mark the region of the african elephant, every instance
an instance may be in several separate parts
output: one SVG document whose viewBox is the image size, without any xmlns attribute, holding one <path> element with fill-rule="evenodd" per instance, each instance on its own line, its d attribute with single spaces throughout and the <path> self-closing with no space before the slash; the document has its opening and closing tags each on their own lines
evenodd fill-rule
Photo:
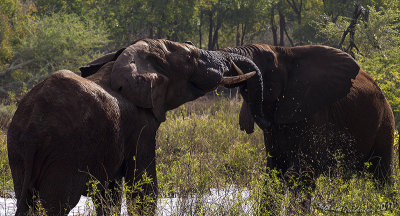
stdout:
<svg viewBox="0 0 400 216">
<path fill-rule="evenodd" d="M 267 154 L 267 166 L 279 170 L 286 175 L 290 169 L 298 174 L 305 173 L 311 177 L 317 176 L 323 172 L 335 167 L 340 159 L 346 169 L 352 173 L 365 170 L 365 163 L 370 162 L 369 170 L 378 179 L 385 180 L 389 177 L 392 170 L 391 165 L 393 155 L 394 129 L 394 118 L 392 110 L 381 89 L 369 75 L 363 71 L 352 57 L 343 51 L 331 47 L 318 45 L 287 48 L 262 44 L 255 44 L 234 48 L 226 48 L 225 51 L 241 55 L 251 59 L 258 67 L 262 73 L 264 89 L 263 94 L 263 112 L 270 126 L 262 127 Z M 250 93 L 247 88 L 252 84 L 248 83 L 240 89 L 244 99 L 239 116 L 240 129 L 252 134 L 254 128 L 254 121 L 249 110 L 248 104 Z"/>
<path fill-rule="evenodd" d="M 86 194 L 87 182 L 93 177 L 112 191 L 115 199 L 122 197 L 114 188 L 124 176 L 126 184 L 133 185 L 145 173 L 152 178 L 152 183 L 144 185 L 144 193 L 156 198 L 157 186 L 155 159 L 155 136 L 160 123 L 165 121 L 165 112 L 199 97 L 221 85 L 231 85 L 246 80 L 254 88 L 247 87 L 255 95 L 250 101 L 253 116 L 263 125 L 263 116 L 261 111 L 262 93 L 262 80 L 259 69 L 248 59 L 239 55 L 216 51 L 205 51 L 190 45 L 164 40 L 142 39 L 119 51 L 105 55 L 81 68 L 83 78 L 67 70 L 58 71 L 37 85 L 21 100 L 8 131 L 8 153 L 17 201 L 17 215 L 24 215 L 33 204 L 33 195 L 39 198 L 48 215 L 65 215 L 76 205 L 82 195 Z M 236 76 L 233 63 L 249 69 L 245 75 Z M 107 214 L 99 207 L 97 215 Z"/>
</svg>

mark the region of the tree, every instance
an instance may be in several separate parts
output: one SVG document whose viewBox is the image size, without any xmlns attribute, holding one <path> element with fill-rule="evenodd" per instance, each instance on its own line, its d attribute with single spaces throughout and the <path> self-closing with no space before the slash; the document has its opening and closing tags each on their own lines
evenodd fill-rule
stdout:
<svg viewBox="0 0 400 216">
<path fill-rule="evenodd" d="M 19 43 L 19 39 L 23 37 L 27 32 L 27 27 L 29 22 L 32 18 L 30 13 L 35 11 L 35 6 L 29 3 L 23 4 L 18 0 L 3 0 L 0 4 L 0 79 L 6 75 L 6 68 L 12 67 L 11 61 L 15 53 L 15 46 Z M 3 98 L 7 96 L 7 92 L 3 85 L 0 85 L 0 98 Z"/>
<path fill-rule="evenodd" d="M 1 73 L 0 79 L 7 90 L 11 90 L 15 92 L 23 92 L 24 88 L 28 88 L 40 81 L 56 70 L 67 69 L 77 72 L 79 67 L 90 61 L 97 55 L 95 50 L 104 46 L 107 42 L 108 35 L 102 26 L 89 19 L 78 17 L 72 14 L 57 13 L 50 16 L 46 16 L 31 22 L 30 27 L 29 35 L 21 39 L 20 43 L 15 47 L 15 55 L 13 56 L 11 66 L 6 69 Z"/>
<path fill-rule="evenodd" d="M 227 17 L 228 21 L 227 24 L 235 28 L 236 30 L 236 38 L 235 42 L 236 46 L 244 45 L 246 36 L 256 32 L 254 32 L 258 25 L 265 17 L 264 5 L 265 1 L 249 0 L 238 0 L 233 2 L 232 1 L 232 6 L 228 13 Z"/>
<path fill-rule="evenodd" d="M 269 8 L 269 21 L 271 29 L 273 36 L 274 45 L 285 46 L 285 35 L 287 39 L 288 39 L 292 46 L 294 45 L 288 33 L 287 28 L 286 18 L 288 13 L 288 5 L 286 5 L 285 1 L 281 0 L 273 0 L 268 2 L 270 3 Z M 277 27 L 276 20 L 275 22 L 276 18 L 277 17 L 279 21 L 279 28 Z M 278 29 L 279 31 L 279 43 L 278 40 Z"/>
<path fill-rule="evenodd" d="M 302 18 L 303 4 L 303 0 L 286 0 L 286 1 L 296 15 L 297 21 L 300 26 Z"/>
<path fill-rule="evenodd" d="M 395 116 L 397 128 L 399 131 L 400 115 L 400 49 L 400 11 L 396 8 L 387 8 L 381 11 L 377 11 L 374 7 L 369 7 L 370 15 L 367 25 L 360 25 L 358 31 L 360 32 L 356 36 L 355 41 L 358 42 L 360 51 L 357 56 L 362 68 L 372 75 L 373 77 L 382 89 L 392 108 Z"/>
<path fill-rule="evenodd" d="M 396 126 L 397 130 L 400 130 L 400 65 L 400 40 L 397 44 L 389 49 L 382 50 L 378 52 L 373 53 L 371 57 L 360 56 L 359 61 L 361 63 L 361 67 L 371 75 L 379 85 L 383 92 L 385 96 L 388 100 L 392 108 L 393 112 L 395 116 Z"/>
<path fill-rule="evenodd" d="M 3 69 L 2 66 L 7 65 L 11 59 L 14 53 L 14 46 L 18 43 L 18 39 L 22 37 L 27 33 L 26 28 L 31 17 L 31 12 L 35 10 L 34 6 L 30 4 L 23 5 L 19 0 L 3 0 L 0 4 L 0 70 Z"/>
<path fill-rule="evenodd" d="M 205 6 L 203 10 L 205 15 L 206 15 L 206 19 L 208 22 L 208 49 L 211 50 L 218 48 L 218 42 L 219 32 L 222 26 L 224 19 L 231 8 L 230 9 L 231 4 L 229 4 L 229 1 L 225 0 L 211 0 L 207 1 L 207 0 L 205 2 Z"/>
<path fill-rule="evenodd" d="M 344 32 L 338 45 L 338 48 L 343 50 L 347 52 L 353 56 L 354 57 L 355 56 L 353 50 L 354 47 L 358 52 L 359 50 L 355 42 L 354 35 L 355 37 L 355 29 L 358 21 L 361 17 L 364 21 L 368 21 L 369 11 L 359 4 L 356 4 L 350 24 Z M 343 46 L 344 41 L 348 33 L 349 34 L 350 34 L 349 44 L 348 48 L 344 49 Z"/>
</svg>

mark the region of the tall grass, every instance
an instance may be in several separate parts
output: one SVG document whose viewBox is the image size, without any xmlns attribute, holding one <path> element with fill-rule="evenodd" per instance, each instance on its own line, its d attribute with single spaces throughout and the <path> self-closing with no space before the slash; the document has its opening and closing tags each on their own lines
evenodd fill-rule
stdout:
<svg viewBox="0 0 400 216">
<path fill-rule="evenodd" d="M 327 175 L 318 177 L 315 181 L 315 189 L 303 188 L 296 181 L 289 184 L 282 181 L 279 173 L 275 170 L 266 170 L 266 157 L 262 131 L 257 128 L 253 134 L 249 135 L 239 130 L 238 117 L 241 101 L 237 99 L 231 100 L 223 98 L 218 98 L 214 100 L 198 100 L 184 105 L 168 113 L 168 120 L 162 124 L 158 132 L 157 141 L 157 169 L 161 197 L 175 197 L 182 202 L 177 203 L 175 214 L 180 215 L 191 215 L 195 214 L 215 215 L 216 211 L 221 215 L 255 215 L 266 201 L 270 204 L 268 208 L 270 215 L 328 215 L 345 214 L 368 215 L 400 215 L 400 178 L 397 153 L 394 162 L 395 166 L 392 184 L 382 186 L 367 173 L 356 175 L 349 179 L 342 175 L 340 166 Z M 236 197 L 224 200 L 224 204 L 217 206 L 213 205 L 213 200 L 206 202 L 206 198 L 215 193 L 219 189 L 223 195 L 230 190 L 236 191 Z M 398 135 L 396 134 L 395 148 L 397 149 Z M 195 196 L 198 203 L 186 201 L 192 201 Z"/>
<path fill-rule="evenodd" d="M 241 101 L 237 99 L 227 99 L 223 98 L 209 99 L 204 98 L 187 104 L 167 113 L 167 121 L 163 122 L 157 133 L 157 146 L 156 150 L 157 174 L 159 191 L 157 215 L 253 215 L 260 214 L 260 210 L 267 205 L 268 209 L 261 214 L 279 215 L 400 215 L 400 176 L 397 158 L 395 164 L 392 184 L 381 186 L 367 173 L 360 175 L 355 175 L 349 179 L 341 176 L 340 168 L 315 179 L 315 190 L 296 184 L 296 180 L 290 184 L 283 182 L 280 177 L 280 173 L 275 170 L 266 170 L 266 159 L 263 135 L 260 129 L 256 128 L 255 132 L 249 135 L 239 130 L 238 117 Z M 0 191 L 12 191 L 12 181 L 7 156 L 5 134 L 2 132 L 0 142 Z M 124 193 L 128 193 L 141 188 L 126 188 Z M 111 209 L 114 215 L 118 215 L 119 210 Z M 92 190 L 87 193 L 94 196 L 96 191 Z M 96 201 L 95 205 L 104 205 Z M 396 134 L 396 149 L 398 143 Z"/>
<path fill-rule="evenodd" d="M 13 180 L 12 182 L 11 172 L 8 161 L 8 155 L 6 146 L 6 137 L 5 133 L 1 130 L 0 131 L 0 197 L 7 197 L 11 196 L 7 193 L 13 190 Z"/>
<path fill-rule="evenodd" d="M 163 191 L 170 193 L 189 194 L 193 192 L 205 192 L 211 188 L 224 188 L 233 184 L 239 187 L 247 187 L 253 179 L 260 177 L 265 166 L 265 154 L 263 138 L 261 131 L 257 129 L 254 134 L 249 135 L 239 130 L 238 119 L 239 108 L 237 100 L 219 99 L 215 101 L 206 100 L 193 102 L 182 106 L 168 113 L 168 120 L 162 124 L 157 134 L 157 154 L 156 158 L 157 162 L 158 179 Z"/>
</svg>

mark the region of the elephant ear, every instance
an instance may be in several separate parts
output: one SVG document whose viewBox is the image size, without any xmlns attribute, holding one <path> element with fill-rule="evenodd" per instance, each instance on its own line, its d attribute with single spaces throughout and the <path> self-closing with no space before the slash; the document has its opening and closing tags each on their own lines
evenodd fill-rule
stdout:
<svg viewBox="0 0 400 216">
<path fill-rule="evenodd" d="M 242 105 L 239 115 L 239 121 L 240 129 L 246 131 L 247 134 L 250 134 L 254 132 L 254 119 L 252 115 L 251 114 L 250 109 L 246 101 L 244 99 Z"/>
<path fill-rule="evenodd" d="M 133 78 L 129 80 L 129 85 L 125 86 L 121 89 L 121 93 L 136 105 L 143 108 L 150 108 L 157 119 L 161 122 L 165 121 L 166 119 L 165 115 L 166 111 L 164 107 L 165 100 L 168 84 L 168 79 L 166 76 L 156 73 L 146 73 L 144 74 L 136 74 Z"/>
<path fill-rule="evenodd" d="M 281 62 L 278 56 L 278 61 L 280 65 L 285 65 L 288 71 L 287 83 L 285 87 L 283 95 L 279 98 L 274 118 L 277 124 L 285 124 L 303 120 L 311 117 L 322 109 L 331 104 L 344 97 L 349 93 L 352 86 L 352 81 L 357 75 L 360 69 L 359 65 L 356 62 L 351 56 L 341 50 L 325 46 L 306 46 L 304 47 L 297 47 L 287 50 Z"/>
<path fill-rule="evenodd" d="M 158 72 L 155 68 L 155 64 L 150 57 L 148 59 L 146 52 L 149 48 L 148 44 L 144 42 L 139 42 L 126 48 L 118 57 L 113 67 L 111 74 L 111 88 L 114 90 L 119 92 L 130 101 L 138 107 L 151 109 L 157 120 L 161 122 L 165 121 L 165 115 L 166 111 L 164 105 L 168 87 L 169 79 L 164 75 Z"/>
<path fill-rule="evenodd" d="M 126 48 L 123 48 L 119 50 L 118 51 L 106 54 L 103 56 L 79 68 L 82 77 L 87 77 L 95 73 L 104 65 L 109 62 L 114 61 L 118 58 L 118 57 L 125 49 Z"/>
</svg>

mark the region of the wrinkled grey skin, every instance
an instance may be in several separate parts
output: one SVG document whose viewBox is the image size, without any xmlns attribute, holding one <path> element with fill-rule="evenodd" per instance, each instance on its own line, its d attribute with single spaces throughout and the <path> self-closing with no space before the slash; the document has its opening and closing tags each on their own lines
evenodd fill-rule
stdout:
<svg viewBox="0 0 400 216">
<path fill-rule="evenodd" d="M 81 68 L 83 78 L 67 70 L 58 71 L 36 86 L 22 99 L 14 116 L 7 135 L 9 160 L 12 173 L 17 201 L 17 215 L 25 215 L 29 208 L 33 207 L 33 195 L 39 197 L 43 206 L 49 215 L 66 215 L 77 203 L 81 195 L 87 195 L 87 181 L 93 178 L 101 183 L 100 189 L 110 189 L 116 204 L 122 196 L 114 189 L 124 177 L 128 185 L 135 184 L 145 172 L 154 181 L 143 186 L 144 191 L 137 195 L 149 195 L 155 198 L 157 193 L 157 183 L 155 159 L 155 136 L 160 123 L 164 121 L 166 111 L 175 108 L 184 103 L 195 99 L 214 89 L 219 85 L 223 76 L 237 75 L 230 62 L 232 60 L 240 66 L 246 66 L 245 72 L 255 71 L 258 73 L 247 81 L 254 89 L 253 98 L 249 100 L 254 117 L 262 119 L 261 105 L 262 101 L 262 80 L 259 69 L 248 58 L 224 52 L 200 50 L 191 45 L 162 40 L 145 39 L 136 42 L 130 46 L 115 53 L 108 54 Z M 105 209 L 97 208 L 97 215 L 109 214 Z"/>
</svg>

